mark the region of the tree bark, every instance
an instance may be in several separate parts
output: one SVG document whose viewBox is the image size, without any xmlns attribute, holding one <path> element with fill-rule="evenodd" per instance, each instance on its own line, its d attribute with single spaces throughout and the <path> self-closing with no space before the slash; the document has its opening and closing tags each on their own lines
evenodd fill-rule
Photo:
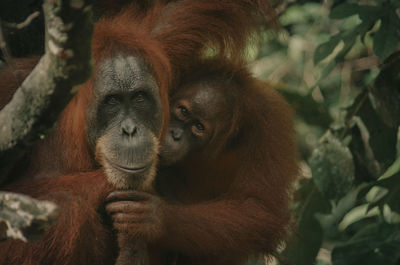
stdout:
<svg viewBox="0 0 400 265">
<path fill-rule="evenodd" d="M 92 12 L 92 0 L 46 0 L 43 6 L 44 10 L 46 27 L 45 34 L 45 42 L 46 52 L 30 75 L 25 80 L 15 93 L 13 98 L 0 112 L 0 184 L 10 178 L 9 172 L 23 156 L 28 148 L 38 140 L 44 138 L 47 132 L 53 125 L 66 105 L 79 89 L 79 85 L 86 81 L 91 76 L 91 39 L 93 28 L 93 24 L 91 20 Z"/>
</svg>

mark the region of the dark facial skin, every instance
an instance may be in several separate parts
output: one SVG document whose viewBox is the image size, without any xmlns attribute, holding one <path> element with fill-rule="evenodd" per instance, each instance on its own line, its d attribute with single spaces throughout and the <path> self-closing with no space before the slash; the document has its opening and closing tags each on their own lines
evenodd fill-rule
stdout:
<svg viewBox="0 0 400 265">
<path fill-rule="evenodd" d="M 218 133 L 217 128 L 218 123 L 224 122 L 228 119 L 230 111 L 225 98 L 219 88 L 205 83 L 197 83 L 188 86 L 182 89 L 172 98 L 170 106 L 171 107 L 170 120 L 168 131 L 162 143 L 160 158 L 161 165 L 170 165 L 180 161 L 189 154 L 205 147 L 213 136 Z"/>
<path fill-rule="evenodd" d="M 140 58 L 131 56 L 118 55 L 105 60 L 97 71 L 94 86 L 94 104 L 89 108 L 88 119 L 88 137 L 90 143 L 96 151 L 96 158 L 104 167 L 109 180 L 118 188 L 138 188 L 139 183 L 143 186 L 150 185 L 151 181 L 154 176 L 159 146 L 158 140 L 162 126 L 162 112 L 157 83 L 145 64 Z"/>
<path fill-rule="evenodd" d="M 223 91 L 217 87 L 204 83 L 195 83 L 187 86 L 181 89 L 171 100 L 170 108 L 171 106 L 170 121 L 168 131 L 162 143 L 160 155 L 160 162 L 162 166 L 168 166 L 180 161 L 193 152 L 203 150 L 214 136 L 220 133 L 219 124 L 226 123 L 230 120 L 232 109 L 229 105 Z M 160 237 L 163 231 L 163 210 L 165 206 L 165 202 L 157 196 L 152 194 L 135 190 L 126 190 L 122 191 L 115 191 L 110 194 L 107 199 L 106 210 L 111 217 L 113 221 L 114 228 L 121 233 L 129 235 L 134 238 L 139 238 L 151 241 L 155 240 Z"/>
</svg>

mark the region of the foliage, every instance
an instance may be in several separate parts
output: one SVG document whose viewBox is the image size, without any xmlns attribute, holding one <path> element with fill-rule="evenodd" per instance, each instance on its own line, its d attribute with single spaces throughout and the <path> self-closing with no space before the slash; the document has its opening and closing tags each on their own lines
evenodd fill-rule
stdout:
<svg viewBox="0 0 400 265">
<path fill-rule="evenodd" d="M 280 17 L 282 28 L 281 33 L 266 37 L 266 43 L 258 52 L 253 68 L 256 75 L 276 86 L 293 106 L 297 114 L 296 123 L 303 175 L 298 185 L 293 207 L 297 224 L 293 238 L 282 252 L 282 263 L 295 265 L 328 264 L 338 265 L 373 264 L 395 265 L 400 263 L 400 59 L 400 0 L 337 0 L 321 2 L 303 1 L 287 1 L 285 10 Z"/>
</svg>

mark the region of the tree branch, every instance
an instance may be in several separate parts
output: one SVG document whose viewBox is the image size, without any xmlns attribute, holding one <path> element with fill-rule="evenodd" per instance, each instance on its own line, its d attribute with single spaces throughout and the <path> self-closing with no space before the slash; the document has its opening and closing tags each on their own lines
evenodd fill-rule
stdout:
<svg viewBox="0 0 400 265">
<path fill-rule="evenodd" d="M 30 25 L 31 22 L 36 18 L 40 16 L 40 12 L 38 10 L 27 17 L 23 22 L 19 23 L 12 23 L 4 22 L 4 25 L 7 27 L 17 29 L 21 29 Z"/>
<path fill-rule="evenodd" d="M 91 75 L 91 38 L 93 27 L 91 19 L 92 9 L 92 0 L 46 0 L 43 6 L 45 15 L 46 31 L 46 53 L 32 72 L 25 80 L 15 93 L 13 99 L 0 112 L 0 183 L 7 179 L 10 171 L 23 156 L 29 146 L 38 140 L 44 137 L 49 128 L 51 128 L 66 105 L 78 90 L 78 85 L 84 83 Z"/>
<path fill-rule="evenodd" d="M 0 241 L 10 238 L 23 240 L 21 241 L 35 240 L 39 239 L 45 232 L 46 228 L 54 224 L 58 215 L 58 207 L 54 203 L 47 201 L 39 201 L 24 195 L 7 192 L 0 192 Z"/>
</svg>

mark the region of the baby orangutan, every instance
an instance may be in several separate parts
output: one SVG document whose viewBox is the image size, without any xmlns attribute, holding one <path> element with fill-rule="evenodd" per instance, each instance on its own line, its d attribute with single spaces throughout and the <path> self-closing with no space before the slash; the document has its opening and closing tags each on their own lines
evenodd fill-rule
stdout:
<svg viewBox="0 0 400 265">
<path fill-rule="evenodd" d="M 291 109 L 281 96 L 271 88 L 252 77 L 245 68 L 221 62 L 206 61 L 195 65 L 183 80 L 182 84 L 171 97 L 171 116 L 169 128 L 163 142 L 160 157 L 161 167 L 157 175 L 155 188 L 160 196 L 138 191 L 117 191 L 111 194 L 106 209 L 112 218 L 115 229 L 122 233 L 147 240 L 153 250 L 157 250 L 159 254 L 150 256 L 150 260 L 159 258 L 162 264 L 171 264 L 166 261 L 172 252 L 174 264 L 241 264 L 251 256 L 275 254 L 278 246 L 285 240 L 290 222 L 289 202 L 292 185 L 297 174 L 296 149 Z"/>
</svg>

